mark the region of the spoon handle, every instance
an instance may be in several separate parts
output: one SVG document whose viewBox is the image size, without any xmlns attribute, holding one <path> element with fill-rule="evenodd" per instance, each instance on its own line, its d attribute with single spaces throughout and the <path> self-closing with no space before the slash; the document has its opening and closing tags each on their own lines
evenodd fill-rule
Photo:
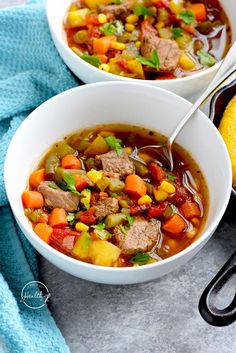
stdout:
<svg viewBox="0 0 236 353">
<path fill-rule="evenodd" d="M 207 88 L 203 93 L 192 106 L 183 119 L 179 123 L 169 137 L 168 142 L 170 148 L 177 136 L 180 132 L 187 122 L 198 109 L 220 86 L 236 72 L 236 64 L 235 60 L 236 54 L 236 41 L 235 41 L 224 60 L 223 60 L 221 65 L 218 71 L 213 79 Z"/>
</svg>

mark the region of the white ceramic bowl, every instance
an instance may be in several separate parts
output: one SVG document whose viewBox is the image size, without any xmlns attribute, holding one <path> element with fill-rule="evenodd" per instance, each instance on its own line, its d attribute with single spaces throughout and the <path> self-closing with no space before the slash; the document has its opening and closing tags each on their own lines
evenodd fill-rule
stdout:
<svg viewBox="0 0 236 353">
<path fill-rule="evenodd" d="M 164 88 L 185 97 L 201 91 L 211 80 L 220 64 L 219 63 L 208 69 L 188 77 L 168 80 L 142 80 L 127 78 L 105 72 L 89 64 L 80 58 L 68 47 L 62 25 L 65 14 L 72 0 L 62 0 L 55 2 L 55 0 L 47 0 L 46 9 L 47 7 L 47 16 L 50 29 L 54 43 L 59 53 L 66 64 L 76 76 L 86 83 L 90 83 L 104 81 L 128 81 L 143 82 Z M 233 39 L 236 39 L 236 4 L 235 0 L 219 0 L 227 14 L 231 24 Z"/>
<path fill-rule="evenodd" d="M 192 245 L 178 254 L 172 257 L 157 263 L 136 268 L 109 268 L 88 264 L 74 259 L 62 254 L 45 243 L 33 232 L 32 228 L 24 214 L 21 199 L 21 194 L 25 188 L 29 174 L 37 165 L 40 158 L 53 142 L 79 129 L 103 123 L 126 123 L 139 125 L 156 130 L 167 136 L 192 104 L 172 93 L 150 85 L 119 82 L 109 82 L 86 85 L 66 91 L 52 98 L 40 106 L 27 117 L 15 134 L 10 144 L 5 161 L 5 185 L 9 201 L 17 222 L 27 238 L 37 251 L 56 266 L 71 274 L 90 281 L 113 284 L 125 284 L 143 282 L 159 277 L 175 269 L 186 262 L 199 251 L 211 236 L 218 224 L 227 206 L 231 191 L 232 179 L 231 165 L 223 140 L 215 127 L 200 110 L 179 135 L 177 142 L 189 151 L 198 163 L 205 176 L 209 187 L 210 199 L 210 207 L 208 219 L 201 235 Z"/>
</svg>

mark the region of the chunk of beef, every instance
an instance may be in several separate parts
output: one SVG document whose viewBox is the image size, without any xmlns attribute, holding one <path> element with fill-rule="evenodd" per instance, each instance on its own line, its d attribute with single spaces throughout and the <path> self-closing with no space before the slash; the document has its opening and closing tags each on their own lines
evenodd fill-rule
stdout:
<svg viewBox="0 0 236 353">
<path fill-rule="evenodd" d="M 180 52 L 178 45 L 174 40 L 166 39 L 159 38 L 154 32 L 145 32 L 142 38 L 141 45 L 141 54 L 146 58 L 150 59 L 154 50 L 156 50 L 158 54 L 160 61 L 160 70 L 163 71 L 171 72 L 175 70 L 178 64 Z"/>
<path fill-rule="evenodd" d="M 132 162 L 129 159 L 128 155 L 124 152 L 123 152 L 119 157 L 115 151 L 111 151 L 104 154 L 96 156 L 96 159 L 101 161 L 103 169 L 106 175 L 111 177 L 118 178 L 131 174 L 134 172 L 134 166 Z"/>
<path fill-rule="evenodd" d="M 118 200 L 114 198 L 110 197 L 106 198 L 99 201 L 94 205 L 95 211 L 95 217 L 99 219 L 100 220 L 108 215 L 115 213 L 116 213 L 119 211 L 119 207 Z"/>
<path fill-rule="evenodd" d="M 112 14 L 115 18 L 120 16 L 125 17 L 131 12 L 130 2 L 128 1 L 124 1 L 123 3 L 116 5 L 117 4 L 107 5 L 103 5 L 99 6 L 99 11 L 106 14 Z"/>
<path fill-rule="evenodd" d="M 146 252 L 152 249 L 158 241 L 160 236 L 160 228 L 159 223 L 154 223 L 146 221 L 143 217 L 136 217 L 134 222 L 130 229 L 129 229 L 125 235 L 121 230 L 119 226 L 116 226 L 114 230 L 115 237 L 118 246 L 121 250 L 122 254 L 130 255 L 134 255 L 139 252 Z"/>
<path fill-rule="evenodd" d="M 45 201 L 45 206 L 52 208 L 62 208 L 66 211 L 70 212 L 75 211 L 78 209 L 79 199 L 78 195 L 68 191 L 64 191 L 60 189 L 54 189 L 48 185 L 56 185 L 55 183 L 47 181 L 45 181 L 40 183 L 38 187 L 38 191 L 41 192 L 44 197 Z"/>
</svg>

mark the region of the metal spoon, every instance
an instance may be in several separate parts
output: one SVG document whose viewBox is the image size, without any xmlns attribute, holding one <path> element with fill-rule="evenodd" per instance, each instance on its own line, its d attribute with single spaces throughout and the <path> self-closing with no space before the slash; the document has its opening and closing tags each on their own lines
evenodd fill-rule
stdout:
<svg viewBox="0 0 236 353">
<path fill-rule="evenodd" d="M 173 170 L 174 166 L 172 151 L 172 146 L 176 138 L 186 124 L 194 115 L 194 114 L 223 83 L 236 73 L 236 68 L 236 41 L 235 41 L 224 59 L 221 64 L 215 76 L 207 88 L 203 93 L 192 106 L 185 116 L 184 116 L 170 135 L 165 143 L 161 143 L 157 145 L 149 145 L 138 148 L 136 147 L 133 152 L 130 156 L 131 159 L 137 160 L 143 164 L 146 165 L 145 161 L 140 158 L 138 154 L 140 150 L 149 149 L 156 151 L 162 149 L 163 151 L 163 156 L 166 159 L 171 171 Z"/>
</svg>

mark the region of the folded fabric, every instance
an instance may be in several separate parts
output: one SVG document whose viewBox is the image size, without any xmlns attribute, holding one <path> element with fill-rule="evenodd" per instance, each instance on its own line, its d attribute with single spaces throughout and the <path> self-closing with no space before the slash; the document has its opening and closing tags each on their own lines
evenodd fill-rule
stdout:
<svg viewBox="0 0 236 353">
<path fill-rule="evenodd" d="M 17 226 L 8 205 L 3 180 L 3 167 L 6 151 L 13 134 L 24 119 L 30 112 L 44 101 L 60 92 L 79 84 L 60 58 L 53 44 L 48 27 L 44 6 L 41 1 L 33 1 L 26 5 L 0 10 L 0 154 L 0 278 L 0 350 L 12 353 L 43 353 L 70 352 L 46 305 L 40 309 L 30 309 L 22 302 L 21 293 L 22 289 L 26 283 L 38 278 L 37 254 L 28 242 Z"/>
</svg>

